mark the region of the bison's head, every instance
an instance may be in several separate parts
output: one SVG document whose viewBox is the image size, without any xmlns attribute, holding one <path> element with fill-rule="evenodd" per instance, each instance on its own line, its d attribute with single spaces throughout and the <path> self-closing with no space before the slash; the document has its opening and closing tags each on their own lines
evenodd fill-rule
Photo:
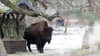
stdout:
<svg viewBox="0 0 100 56">
<path fill-rule="evenodd" d="M 51 42 L 53 29 L 52 27 L 46 27 L 45 26 L 44 31 L 45 38 L 49 45 L 50 41 Z"/>
</svg>

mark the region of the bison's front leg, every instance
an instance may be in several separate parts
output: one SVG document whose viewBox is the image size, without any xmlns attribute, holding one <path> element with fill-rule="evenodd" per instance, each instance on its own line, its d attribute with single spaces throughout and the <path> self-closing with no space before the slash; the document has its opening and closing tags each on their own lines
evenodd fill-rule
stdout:
<svg viewBox="0 0 100 56">
<path fill-rule="evenodd" d="M 28 49 L 31 53 L 32 51 L 30 47 L 30 43 L 27 43 Z"/>
<path fill-rule="evenodd" d="M 45 52 L 43 50 L 43 46 L 41 44 L 37 44 L 37 50 L 41 53 Z"/>
<path fill-rule="evenodd" d="M 43 47 L 44 49 L 45 41 L 44 43 L 42 42 L 38 44 L 37 45 L 37 49 L 40 53 L 44 53 Z"/>
</svg>

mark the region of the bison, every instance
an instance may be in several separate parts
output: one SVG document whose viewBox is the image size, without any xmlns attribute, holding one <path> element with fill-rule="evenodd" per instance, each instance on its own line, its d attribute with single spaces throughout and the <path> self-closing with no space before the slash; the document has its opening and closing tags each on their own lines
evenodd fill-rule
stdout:
<svg viewBox="0 0 100 56">
<path fill-rule="evenodd" d="M 52 34 L 53 28 L 48 26 L 47 22 L 45 21 L 41 21 L 36 23 L 30 25 L 30 26 L 26 28 L 24 34 L 23 38 L 27 41 L 27 45 L 30 52 L 32 52 L 31 48 L 30 47 L 31 44 L 35 44 L 37 46 L 37 50 L 41 53 L 45 52 L 43 50 L 43 49 L 46 42 L 48 42 L 48 45 L 50 43 L 52 38 Z"/>
</svg>

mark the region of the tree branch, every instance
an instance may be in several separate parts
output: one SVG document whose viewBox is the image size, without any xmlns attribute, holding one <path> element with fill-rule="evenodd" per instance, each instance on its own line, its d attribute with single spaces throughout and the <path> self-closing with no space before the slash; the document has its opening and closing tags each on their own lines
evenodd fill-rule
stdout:
<svg viewBox="0 0 100 56">
<path fill-rule="evenodd" d="M 14 4 L 13 4 L 8 0 L 0 0 L 0 2 L 1 2 L 12 9 L 16 12 L 20 14 L 24 14 L 32 16 L 40 15 L 40 12 L 36 11 L 30 11 L 22 9 Z"/>
<path fill-rule="evenodd" d="M 12 11 L 19 13 L 20 14 L 27 15 L 35 17 L 40 16 L 42 16 L 51 21 L 51 20 L 57 16 L 58 16 L 58 12 L 57 12 L 53 15 L 51 16 L 47 15 L 44 13 L 37 10 L 31 11 L 25 10 L 19 7 L 12 3 L 8 0 L 0 0 L 0 2 L 1 2 L 12 9 L 14 10 Z"/>
</svg>

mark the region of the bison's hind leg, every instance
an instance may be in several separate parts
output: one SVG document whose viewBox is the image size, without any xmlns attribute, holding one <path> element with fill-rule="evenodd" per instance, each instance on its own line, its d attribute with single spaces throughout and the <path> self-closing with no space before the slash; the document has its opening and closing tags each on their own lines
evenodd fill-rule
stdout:
<svg viewBox="0 0 100 56">
<path fill-rule="evenodd" d="M 32 51 L 30 45 L 30 43 L 27 43 L 28 49 L 31 53 Z"/>
</svg>

